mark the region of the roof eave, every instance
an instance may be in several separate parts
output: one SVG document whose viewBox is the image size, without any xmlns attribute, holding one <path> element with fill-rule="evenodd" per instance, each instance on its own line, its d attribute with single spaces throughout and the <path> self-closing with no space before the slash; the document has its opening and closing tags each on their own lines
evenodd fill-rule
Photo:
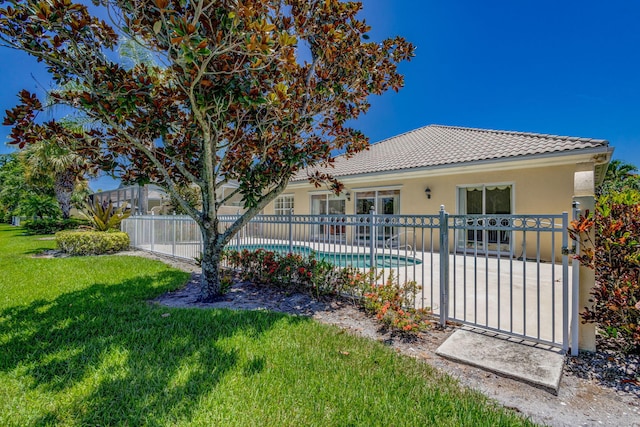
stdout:
<svg viewBox="0 0 640 427">
<path fill-rule="evenodd" d="M 593 161 L 596 166 L 596 173 L 595 180 L 597 186 L 604 178 L 603 167 L 605 172 L 612 155 L 614 148 L 608 145 L 592 148 L 526 155 L 510 157 L 487 159 L 422 167 L 370 172 L 355 174 L 334 175 L 337 179 L 345 181 L 360 181 L 367 180 L 374 176 L 387 176 L 394 175 L 409 178 L 415 176 L 427 176 L 471 172 L 479 172 L 489 170 L 495 165 L 499 165 L 503 168 L 520 168 L 524 162 L 530 167 L 558 165 Z M 290 185 L 303 185 L 309 182 L 306 178 L 300 178 L 290 182 Z"/>
</svg>

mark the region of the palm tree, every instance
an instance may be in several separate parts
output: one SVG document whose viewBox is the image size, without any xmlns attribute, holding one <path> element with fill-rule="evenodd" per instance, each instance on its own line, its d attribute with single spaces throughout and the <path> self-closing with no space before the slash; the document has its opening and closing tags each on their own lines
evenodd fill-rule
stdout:
<svg viewBox="0 0 640 427">
<path fill-rule="evenodd" d="M 623 161 L 618 159 L 610 161 L 605 177 L 605 181 L 612 181 L 616 182 L 623 181 L 634 176 L 638 169 L 635 165 Z"/>
<path fill-rule="evenodd" d="M 639 171 L 635 165 L 618 159 L 610 161 L 604 179 L 597 191 L 597 195 L 605 195 L 614 192 L 619 192 L 627 188 L 631 188 L 640 189 L 640 177 L 635 172 Z"/>
<path fill-rule="evenodd" d="M 86 160 L 59 140 L 42 140 L 26 148 L 22 153 L 27 169 L 27 177 L 32 183 L 45 182 L 49 179 L 53 180 L 54 192 L 62 213 L 63 219 L 69 219 L 72 202 L 72 195 L 76 187 L 83 181 L 88 169 Z"/>
</svg>

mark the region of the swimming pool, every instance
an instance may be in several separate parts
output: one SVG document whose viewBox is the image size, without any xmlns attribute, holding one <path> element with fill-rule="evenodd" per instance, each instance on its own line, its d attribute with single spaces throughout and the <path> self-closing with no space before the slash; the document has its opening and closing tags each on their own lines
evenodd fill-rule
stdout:
<svg viewBox="0 0 640 427">
<path fill-rule="evenodd" d="M 369 268 L 373 267 L 380 268 L 395 268 L 422 264 L 421 260 L 412 257 L 390 254 L 375 254 L 375 266 L 371 265 L 370 255 L 363 253 L 339 253 L 318 251 L 306 246 L 295 245 L 291 247 L 292 253 L 304 256 L 308 256 L 314 251 L 317 259 L 321 259 L 341 267 L 350 266 L 358 268 Z M 279 244 L 266 244 L 262 245 L 256 244 L 244 244 L 240 245 L 229 245 L 227 249 L 236 250 L 243 250 L 254 251 L 260 249 L 285 254 L 290 252 L 289 245 Z"/>
</svg>

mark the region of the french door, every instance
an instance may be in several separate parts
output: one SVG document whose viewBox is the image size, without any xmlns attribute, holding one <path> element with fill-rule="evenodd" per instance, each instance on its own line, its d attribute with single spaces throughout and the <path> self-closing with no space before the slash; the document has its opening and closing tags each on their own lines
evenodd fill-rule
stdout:
<svg viewBox="0 0 640 427">
<path fill-rule="evenodd" d="M 458 187 L 458 205 L 460 214 L 470 216 L 466 219 L 467 229 L 459 231 L 456 239 L 458 250 L 476 250 L 484 252 L 501 253 L 512 253 L 513 249 L 511 231 L 500 228 L 509 226 L 509 219 L 499 217 L 503 215 L 511 215 L 513 211 L 513 185 L 506 184 L 504 185 L 483 185 L 462 187 Z"/>
</svg>

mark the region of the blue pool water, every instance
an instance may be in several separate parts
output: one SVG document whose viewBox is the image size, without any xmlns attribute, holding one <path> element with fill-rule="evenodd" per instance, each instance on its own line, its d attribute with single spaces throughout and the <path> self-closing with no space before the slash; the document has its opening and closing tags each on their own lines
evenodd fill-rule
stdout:
<svg viewBox="0 0 640 427">
<path fill-rule="evenodd" d="M 292 253 L 304 256 L 309 256 L 313 251 L 316 255 L 316 259 L 321 259 L 341 267 L 348 266 L 359 268 L 372 268 L 370 254 L 356 253 L 341 254 L 330 252 L 314 251 L 310 247 L 295 245 L 292 248 Z M 421 260 L 414 258 L 400 255 L 386 254 L 377 254 L 375 257 L 375 268 L 394 268 L 422 264 Z M 289 246 L 281 244 L 268 244 L 264 245 L 252 244 L 238 245 L 229 245 L 228 248 L 234 250 L 245 250 L 254 251 L 260 249 L 285 254 L 289 253 Z"/>
</svg>

